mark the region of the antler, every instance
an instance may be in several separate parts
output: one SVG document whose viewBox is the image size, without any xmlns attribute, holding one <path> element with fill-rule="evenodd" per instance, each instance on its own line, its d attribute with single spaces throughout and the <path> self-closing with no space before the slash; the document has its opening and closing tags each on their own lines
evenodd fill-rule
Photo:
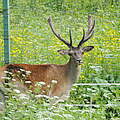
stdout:
<svg viewBox="0 0 120 120">
<path fill-rule="evenodd" d="M 93 21 L 91 16 L 88 16 L 88 29 L 86 33 L 84 29 L 83 30 L 83 36 L 79 44 L 78 43 L 78 48 L 85 42 L 91 38 L 94 32 L 95 20 Z"/>
<path fill-rule="evenodd" d="M 70 48 L 72 47 L 72 42 L 71 31 L 69 31 L 70 35 L 70 43 L 63 39 L 60 34 L 56 33 L 54 27 L 52 23 L 52 20 L 50 16 L 48 19 L 48 22 L 52 31 L 57 38 L 63 42 Z"/>
</svg>

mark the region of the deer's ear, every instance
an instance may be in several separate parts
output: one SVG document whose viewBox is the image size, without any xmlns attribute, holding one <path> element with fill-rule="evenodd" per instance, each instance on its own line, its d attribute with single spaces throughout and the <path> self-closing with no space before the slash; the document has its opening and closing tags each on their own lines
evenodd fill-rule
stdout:
<svg viewBox="0 0 120 120">
<path fill-rule="evenodd" d="M 83 48 L 82 47 L 83 52 L 87 52 L 91 51 L 94 47 L 95 46 L 87 46 Z"/>
<path fill-rule="evenodd" d="M 67 50 L 59 50 L 56 52 L 58 52 L 62 55 L 68 55 L 69 53 L 69 51 Z"/>
</svg>

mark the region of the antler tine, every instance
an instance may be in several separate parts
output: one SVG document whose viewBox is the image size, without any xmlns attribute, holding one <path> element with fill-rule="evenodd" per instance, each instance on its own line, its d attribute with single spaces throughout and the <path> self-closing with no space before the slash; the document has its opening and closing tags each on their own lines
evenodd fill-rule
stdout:
<svg viewBox="0 0 120 120">
<path fill-rule="evenodd" d="M 83 35 L 84 33 L 83 37 L 78 46 L 79 47 L 85 42 L 91 38 L 94 33 L 94 30 L 90 31 L 92 32 L 89 32 L 88 36 L 84 34 L 86 33 L 84 31 Z"/>
<path fill-rule="evenodd" d="M 91 38 L 94 32 L 95 20 L 93 21 L 91 16 L 88 16 L 88 29 L 86 33 L 85 32 L 83 28 L 83 35 L 82 39 L 79 44 L 78 47 L 79 47 L 85 42 Z"/>
<path fill-rule="evenodd" d="M 78 45 L 78 49 L 83 43 L 85 38 L 85 30 L 83 28 L 83 36 L 81 40 Z"/>
<path fill-rule="evenodd" d="M 71 48 L 71 43 L 69 43 L 62 38 L 60 34 L 56 33 L 52 23 L 52 20 L 50 16 L 48 19 L 48 22 L 52 31 L 57 38 L 63 42 L 70 48 Z"/>
<path fill-rule="evenodd" d="M 86 33 L 87 36 L 90 32 L 92 25 L 93 20 L 92 22 L 92 16 L 88 16 L 88 29 Z"/>
<path fill-rule="evenodd" d="M 70 45 L 72 48 L 72 39 L 71 30 L 69 30 L 70 38 Z"/>
</svg>

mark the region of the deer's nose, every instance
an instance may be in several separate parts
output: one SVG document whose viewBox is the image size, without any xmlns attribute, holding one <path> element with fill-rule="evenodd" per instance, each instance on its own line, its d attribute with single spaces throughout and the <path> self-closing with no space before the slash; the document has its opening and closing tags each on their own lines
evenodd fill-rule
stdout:
<svg viewBox="0 0 120 120">
<path fill-rule="evenodd" d="M 76 60 L 78 64 L 82 64 L 84 62 L 81 60 Z"/>
</svg>

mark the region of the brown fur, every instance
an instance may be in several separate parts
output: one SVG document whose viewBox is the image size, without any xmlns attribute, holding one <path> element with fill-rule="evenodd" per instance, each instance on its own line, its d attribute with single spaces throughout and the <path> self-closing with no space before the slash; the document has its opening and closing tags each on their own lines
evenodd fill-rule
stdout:
<svg viewBox="0 0 120 120">
<path fill-rule="evenodd" d="M 23 91 L 28 90 L 25 88 L 31 89 L 35 94 L 35 89 L 37 88 L 42 89 L 40 93 L 49 95 L 50 96 L 58 96 L 60 97 L 64 95 L 65 94 L 69 94 L 68 90 L 69 91 L 73 83 L 72 82 L 69 77 L 69 65 L 67 64 L 61 65 L 51 64 L 29 65 L 31 64 L 11 64 L 0 68 L 0 77 L 5 76 L 4 70 L 10 72 L 14 74 L 14 76 L 10 76 L 12 81 L 13 78 L 17 80 L 12 83 L 16 83 L 20 90 Z M 40 82 L 42 81 L 46 83 L 42 88 L 40 88 L 36 86 L 36 82 Z M 32 72 L 28 75 L 23 71 L 23 70 Z M 56 84 L 52 83 L 52 80 L 56 80 L 57 82 Z M 21 74 L 24 74 L 25 77 L 21 77 Z M 26 81 L 31 81 L 31 83 L 26 83 Z M 53 87 L 49 88 L 48 88 L 48 85 Z M 1 82 L 4 79 L 0 79 Z M 23 69 L 22 70 L 22 71 L 19 70 Z M 22 83 L 21 81 L 22 79 Z"/>
</svg>

